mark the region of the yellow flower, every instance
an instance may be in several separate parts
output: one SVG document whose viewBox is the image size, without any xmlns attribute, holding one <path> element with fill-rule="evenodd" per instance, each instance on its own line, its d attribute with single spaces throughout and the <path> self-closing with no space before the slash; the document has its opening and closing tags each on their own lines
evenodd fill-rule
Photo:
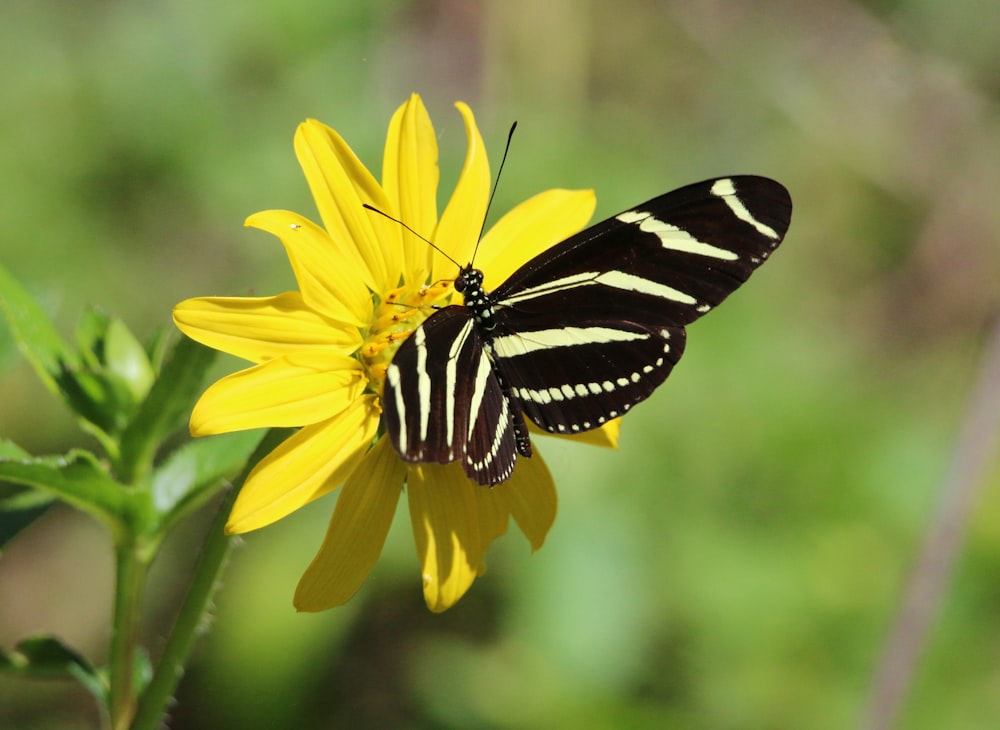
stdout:
<svg viewBox="0 0 1000 730">
<path fill-rule="evenodd" d="M 323 222 L 322 227 L 293 212 L 272 210 L 250 216 L 245 224 L 275 234 L 285 247 L 300 289 L 266 298 L 208 297 L 185 300 L 174 309 L 174 322 L 186 335 L 206 345 L 251 361 L 255 365 L 218 380 L 202 396 L 191 415 L 191 433 L 197 436 L 264 427 L 296 427 L 300 429 L 257 464 L 239 493 L 226 528 L 232 534 L 261 528 L 339 487 L 340 492 L 323 545 L 299 583 L 294 602 L 298 610 L 318 611 L 346 602 L 359 588 L 378 559 L 404 485 L 429 609 L 440 612 L 454 604 L 485 569 L 484 553 L 512 516 L 535 550 L 541 546 L 556 514 L 556 492 L 542 457 L 520 458 L 510 480 L 492 489 L 471 483 L 457 464 L 405 464 L 380 432 L 380 400 L 386 368 L 400 342 L 438 306 L 452 302 L 455 266 L 401 226 L 363 208 L 365 202 L 401 220 L 461 262 L 470 260 L 485 216 L 491 177 L 484 146 L 470 109 L 458 103 L 468 138 L 466 158 L 455 191 L 440 218 L 436 206 L 438 178 L 436 135 L 421 99 L 414 94 L 392 117 L 385 147 L 380 184 L 335 131 L 312 119 L 298 126 L 294 146 Z M 527 260 L 586 225 L 596 205 L 592 191 L 549 190 L 515 207 L 483 237 L 475 264 L 485 272 L 487 288 L 493 288 Z M 614 446 L 618 425 L 589 434 L 589 442 Z"/>
</svg>

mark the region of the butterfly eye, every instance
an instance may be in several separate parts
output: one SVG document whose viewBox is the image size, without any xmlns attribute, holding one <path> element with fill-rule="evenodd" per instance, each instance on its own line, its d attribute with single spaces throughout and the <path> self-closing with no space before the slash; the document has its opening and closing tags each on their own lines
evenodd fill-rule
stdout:
<svg viewBox="0 0 1000 730">
<path fill-rule="evenodd" d="M 464 274 L 460 274 L 455 280 L 453 285 L 455 290 L 460 293 L 463 293 L 467 287 L 467 283 Z"/>
</svg>

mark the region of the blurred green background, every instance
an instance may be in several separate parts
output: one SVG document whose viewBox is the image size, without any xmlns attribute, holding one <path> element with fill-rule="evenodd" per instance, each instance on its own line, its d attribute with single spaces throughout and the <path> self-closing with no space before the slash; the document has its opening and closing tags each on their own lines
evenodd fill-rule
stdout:
<svg viewBox="0 0 1000 730">
<path fill-rule="evenodd" d="M 618 453 L 547 441 L 540 445 L 560 487 L 560 515 L 545 547 L 533 557 L 516 529 L 492 548 L 489 572 L 455 608 L 440 616 L 426 611 L 408 521 L 401 513 L 373 577 L 348 607 L 318 615 L 296 615 L 290 603 L 295 584 L 322 540 L 334 496 L 244 539 L 226 576 L 214 620 L 182 682 L 171 728 L 845 728 L 859 722 L 923 532 L 931 521 L 1000 296 L 1000 14 L 992 0 L 801 1 L 553 0 L 370 2 L 295 0 L 239 3 L 2 0 L 0 21 L 0 260 L 37 296 L 66 333 L 90 302 L 121 316 L 141 335 L 169 322 L 170 306 L 189 295 L 278 293 L 295 285 L 278 240 L 240 227 L 247 214 L 274 207 L 316 214 L 291 149 L 295 125 L 309 115 L 336 127 L 377 173 L 389 115 L 414 90 L 424 95 L 442 149 L 442 201 L 456 178 L 466 142 L 454 100 L 471 103 L 495 162 L 511 120 L 520 123 L 494 211 L 551 187 L 594 187 L 601 218 L 674 187 L 720 174 L 752 172 L 778 178 L 791 190 L 796 208 L 784 248 L 722 310 L 691 328 L 688 352 L 668 384 L 626 420 Z M 981 486 L 962 552 L 900 720 L 905 729 L 1000 727 L 1000 482 L 995 464 Z M 93 522 L 67 509 L 56 509 L 11 545 L 0 561 L 0 646 L 35 632 L 54 632 L 103 662 L 109 621 L 112 562 L 109 540 Z M 38 454 L 86 444 L 8 344 L 0 344 L 0 434 Z M 70 683 L 41 684 L 0 676 L 0 728 L 96 728 L 90 697 Z M 148 602 L 147 645 L 157 652 L 188 575 L 205 517 L 183 529 L 156 567 Z"/>
</svg>

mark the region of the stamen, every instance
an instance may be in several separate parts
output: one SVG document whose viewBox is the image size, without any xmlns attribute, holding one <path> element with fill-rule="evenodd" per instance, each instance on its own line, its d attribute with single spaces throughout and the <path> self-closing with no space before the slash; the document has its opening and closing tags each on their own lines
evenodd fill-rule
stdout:
<svg viewBox="0 0 1000 730">
<path fill-rule="evenodd" d="M 440 280 L 428 286 L 423 286 L 412 292 L 411 292 L 405 303 L 416 307 L 427 306 L 428 303 L 436 300 L 448 292 L 452 286 L 452 280 Z"/>
<path fill-rule="evenodd" d="M 437 303 L 452 291 L 453 281 L 441 280 L 428 285 L 416 287 L 399 287 L 381 296 L 368 326 L 366 339 L 357 353 L 368 374 L 370 391 L 381 395 L 387 368 L 399 346 L 436 307 Z"/>
<path fill-rule="evenodd" d="M 396 303 L 401 294 L 405 291 L 406 287 L 400 287 L 387 293 L 383 298 L 383 303 L 386 304 Z"/>
<path fill-rule="evenodd" d="M 390 309 L 386 307 L 379 308 L 389 310 L 384 312 L 380 311 L 376 319 L 372 322 L 371 329 L 377 332 L 390 328 L 404 320 L 413 316 L 417 310 L 413 309 L 401 309 L 397 306 Z"/>
<path fill-rule="evenodd" d="M 365 357 L 372 358 L 376 356 L 387 347 L 404 339 L 412 333 L 412 329 L 402 331 L 380 331 L 366 341 L 362 348 L 362 352 Z"/>
</svg>

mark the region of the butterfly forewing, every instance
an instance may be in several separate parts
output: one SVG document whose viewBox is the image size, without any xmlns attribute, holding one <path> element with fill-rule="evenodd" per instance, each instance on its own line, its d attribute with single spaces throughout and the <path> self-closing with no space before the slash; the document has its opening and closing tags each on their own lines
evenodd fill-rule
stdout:
<svg viewBox="0 0 1000 730">
<path fill-rule="evenodd" d="M 767 178 L 737 175 L 690 185 L 653 199 L 578 233 L 527 262 L 490 294 L 480 291 L 463 306 L 453 305 L 434 314 L 399 348 L 387 374 L 384 403 L 387 430 L 400 456 L 409 461 L 461 462 L 469 477 L 482 484 L 496 484 L 509 477 L 518 454 L 531 454 L 521 412 L 547 431 L 570 433 L 596 428 L 648 397 L 664 380 L 685 350 L 685 326 L 719 304 L 746 280 L 780 243 L 790 222 L 791 202 L 785 187 Z M 474 271 L 470 266 L 462 271 L 463 278 Z"/>
<path fill-rule="evenodd" d="M 536 313 L 557 317 L 566 311 L 580 317 L 616 317 L 671 326 L 684 326 L 716 306 L 749 277 L 781 241 L 790 221 L 791 201 L 784 187 L 770 179 L 753 176 L 738 176 L 692 184 L 653 199 L 576 234 L 526 263 L 492 293 L 497 304 L 520 310 L 523 314 Z"/>
</svg>

